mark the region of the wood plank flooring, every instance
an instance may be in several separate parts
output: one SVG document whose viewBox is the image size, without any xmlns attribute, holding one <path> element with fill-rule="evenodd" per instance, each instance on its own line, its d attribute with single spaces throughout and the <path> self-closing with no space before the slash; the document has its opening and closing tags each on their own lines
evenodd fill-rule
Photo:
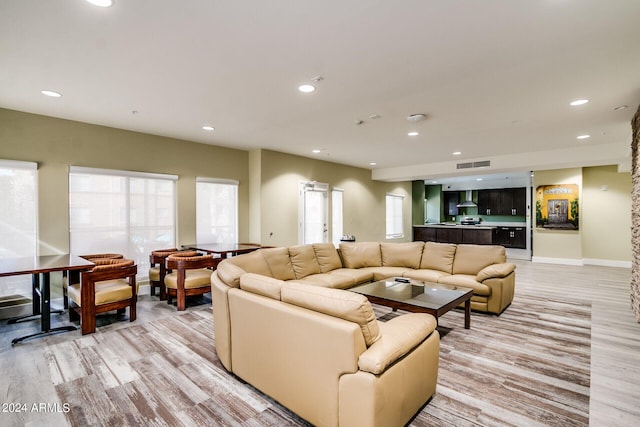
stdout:
<svg viewBox="0 0 640 427">
<path fill-rule="evenodd" d="M 441 366 L 437 394 L 412 421 L 414 426 L 451 425 L 560 425 L 625 426 L 640 425 L 640 327 L 630 311 L 629 269 L 590 266 L 576 267 L 517 261 L 516 301 L 501 317 L 472 313 L 471 330 L 464 330 L 461 310 L 449 313 L 441 318 Z M 0 403 L 22 403 L 29 406 L 25 412 L 0 413 L 1 426 L 170 425 L 307 425 L 303 421 L 255 389 L 226 373 L 219 363 L 213 347 L 210 306 L 208 300 L 181 313 L 148 295 L 140 297 L 137 322 L 117 321 L 115 315 L 104 317 L 96 334 L 81 337 L 79 331 L 35 339 L 11 348 L 11 338 L 37 330 L 37 321 L 14 325 L 0 324 Z M 384 307 L 375 307 L 379 316 L 394 316 Z M 33 403 L 50 405 L 44 411 L 33 410 Z M 53 316 L 54 322 L 66 322 L 67 316 Z M 71 405 L 70 413 L 64 414 L 64 403 Z M 507 372 L 499 378 L 495 372 Z"/>
</svg>

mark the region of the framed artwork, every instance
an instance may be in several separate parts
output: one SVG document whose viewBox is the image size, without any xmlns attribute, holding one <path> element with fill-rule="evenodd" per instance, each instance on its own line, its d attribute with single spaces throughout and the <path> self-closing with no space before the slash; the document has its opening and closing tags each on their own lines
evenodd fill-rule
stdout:
<svg viewBox="0 0 640 427">
<path fill-rule="evenodd" d="M 536 189 L 536 228 L 568 230 L 579 230 L 579 189 L 577 184 L 559 184 L 557 185 L 550 185 L 538 186 Z"/>
</svg>

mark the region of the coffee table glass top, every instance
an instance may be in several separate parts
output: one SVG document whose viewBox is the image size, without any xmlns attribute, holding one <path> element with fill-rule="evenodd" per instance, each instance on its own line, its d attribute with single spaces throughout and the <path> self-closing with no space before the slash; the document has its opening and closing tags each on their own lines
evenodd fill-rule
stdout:
<svg viewBox="0 0 640 427">
<path fill-rule="evenodd" d="M 392 278 L 366 284 L 348 289 L 351 291 L 365 295 L 383 299 L 430 309 L 437 310 L 468 293 L 473 293 L 472 289 L 455 286 L 410 280 L 409 283 L 396 281 Z"/>
</svg>

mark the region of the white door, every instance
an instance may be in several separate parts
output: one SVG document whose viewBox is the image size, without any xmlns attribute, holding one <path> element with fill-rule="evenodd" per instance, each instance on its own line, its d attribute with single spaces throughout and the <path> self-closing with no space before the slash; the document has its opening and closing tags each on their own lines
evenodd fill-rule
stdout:
<svg viewBox="0 0 640 427">
<path fill-rule="evenodd" d="M 310 182 L 302 182 L 300 186 L 299 239 L 299 244 L 304 244 L 328 242 L 328 184 L 324 183 Z"/>
</svg>

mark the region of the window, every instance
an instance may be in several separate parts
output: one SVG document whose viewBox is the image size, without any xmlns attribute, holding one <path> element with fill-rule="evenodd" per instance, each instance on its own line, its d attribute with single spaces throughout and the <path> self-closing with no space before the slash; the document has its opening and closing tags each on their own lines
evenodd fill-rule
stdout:
<svg viewBox="0 0 640 427">
<path fill-rule="evenodd" d="M 390 194 L 386 194 L 386 239 L 400 238 L 404 237 L 403 230 L 403 202 L 404 198 L 402 195 Z"/>
<path fill-rule="evenodd" d="M 238 182 L 230 180 L 220 180 L 204 178 L 196 178 L 196 243 L 238 243 Z"/>
<path fill-rule="evenodd" d="M 146 279 L 149 265 L 149 255 L 152 250 L 166 248 L 175 246 L 176 227 L 175 218 L 175 182 L 178 176 L 74 167 L 70 167 L 69 179 L 70 252 L 74 254 L 107 253 L 122 253 L 126 258 L 133 259 L 138 266 L 138 279 Z"/>
<path fill-rule="evenodd" d="M 37 255 L 37 164 L 29 162 L 8 161 L 0 160 L 0 198 L 2 205 L 0 212 L 0 258 L 23 257 L 29 257 Z M 31 278 L 27 276 L 12 276 L 10 277 L 0 278 L 0 296 L 17 295 L 31 296 Z"/>
<path fill-rule="evenodd" d="M 343 228 L 343 196 L 344 190 L 335 187 L 332 191 L 332 240 L 334 245 L 338 246 L 342 237 L 344 233 Z"/>
</svg>

